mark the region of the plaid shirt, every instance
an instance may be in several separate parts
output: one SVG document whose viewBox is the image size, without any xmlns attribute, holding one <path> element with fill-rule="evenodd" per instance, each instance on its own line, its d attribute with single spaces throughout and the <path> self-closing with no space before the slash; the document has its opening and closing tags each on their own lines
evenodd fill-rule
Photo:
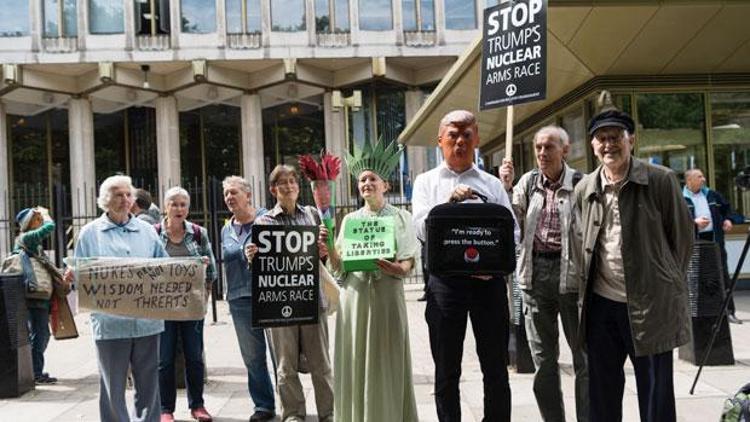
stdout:
<svg viewBox="0 0 750 422">
<path fill-rule="evenodd" d="M 216 280 L 218 276 L 217 273 L 215 260 L 208 235 L 207 231 L 203 227 L 196 225 L 201 231 L 200 239 L 201 243 L 196 242 L 193 228 L 194 224 L 186 220 L 184 223 L 185 231 L 185 236 L 183 242 L 191 256 L 204 256 L 209 258 L 209 262 L 206 271 L 206 281 L 210 283 Z M 169 240 L 166 229 L 166 218 L 160 222 L 161 229 L 159 236 L 165 249 Z"/>
<path fill-rule="evenodd" d="M 258 225 L 307 225 L 316 226 L 319 224 L 315 221 L 314 216 L 317 212 L 297 204 L 296 205 L 295 213 L 292 215 L 285 213 L 282 207 L 277 203 L 274 208 L 256 219 L 255 224 Z"/>
<path fill-rule="evenodd" d="M 544 194 L 544 205 L 541 210 L 534 235 L 534 241 L 533 248 L 534 252 L 560 252 L 562 247 L 561 244 L 561 228 L 559 216 L 559 212 L 555 197 L 557 190 L 562 186 L 559 181 L 555 182 L 551 181 L 541 173 L 540 181 L 542 182 L 542 187 Z"/>
</svg>

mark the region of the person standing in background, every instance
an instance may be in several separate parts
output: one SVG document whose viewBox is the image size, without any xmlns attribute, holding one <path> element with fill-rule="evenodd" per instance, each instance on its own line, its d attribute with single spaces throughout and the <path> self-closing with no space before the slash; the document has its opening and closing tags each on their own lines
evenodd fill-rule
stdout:
<svg viewBox="0 0 750 422">
<path fill-rule="evenodd" d="M 710 189 L 706 186 L 706 178 L 700 169 L 695 168 L 685 171 L 685 185 L 683 189 L 683 194 L 695 226 L 696 238 L 717 243 L 720 248 L 724 282 L 728 294 L 732 293 L 728 291 L 730 279 L 725 244 L 725 234 L 732 229 L 733 223 L 740 224 L 744 222 L 744 218 L 732 212 L 731 205 L 717 191 Z M 730 323 L 742 324 L 741 320 L 736 317 L 734 298 L 730 296 L 727 312 L 727 318 Z"/>
</svg>

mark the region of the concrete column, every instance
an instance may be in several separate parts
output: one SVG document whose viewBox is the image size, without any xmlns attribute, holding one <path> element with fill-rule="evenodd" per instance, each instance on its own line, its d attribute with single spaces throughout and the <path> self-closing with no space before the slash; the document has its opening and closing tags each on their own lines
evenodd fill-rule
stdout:
<svg viewBox="0 0 750 422">
<path fill-rule="evenodd" d="M 324 93 L 323 101 L 324 105 L 325 145 L 327 150 L 333 154 L 343 159 L 344 154 L 347 150 L 345 127 L 345 114 L 343 109 L 334 109 L 331 102 L 332 94 L 330 91 Z"/>
<path fill-rule="evenodd" d="M 91 104 L 88 98 L 70 98 L 68 113 L 70 164 L 71 198 L 74 229 L 78 229 L 99 213 L 96 203 L 97 189 L 95 177 L 94 140 L 93 115 Z M 77 219 L 75 217 L 87 217 Z"/>
<path fill-rule="evenodd" d="M 38 52 L 41 48 L 41 41 L 43 34 L 43 18 L 42 20 L 43 11 L 42 10 L 43 6 L 42 2 L 34 1 L 29 2 L 30 28 L 29 34 L 31 35 L 31 48 L 32 52 Z"/>
<path fill-rule="evenodd" d="M 344 109 L 333 109 L 331 100 L 332 96 L 331 91 L 326 91 L 323 98 L 324 108 L 325 146 L 328 151 L 342 160 L 342 170 L 336 190 L 336 197 L 339 204 L 345 203 L 345 198 L 348 198 L 348 187 L 351 180 L 344 158 L 348 149 L 345 120 L 345 113 Z"/>
<path fill-rule="evenodd" d="M 351 0 L 349 3 L 350 29 L 350 37 L 352 46 L 358 46 L 360 42 L 359 29 L 359 0 Z"/>
<path fill-rule="evenodd" d="M 317 44 L 315 7 L 314 6 L 313 0 L 306 0 L 304 3 L 305 12 L 305 16 L 306 26 L 308 38 L 308 47 L 315 47 Z"/>
<path fill-rule="evenodd" d="M 13 235 L 13 216 L 10 209 L 10 205 L 9 201 L 10 197 L 9 185 L 10 175 L 9 169 L 10 159 L 10 155 L 8 138 L 7 117 L 4 104 L 0 101 L 0 256 L 6 256 L 11 250 L 11 242 Z"/>
<path fill-rule="evenodd" d="M 179 131 L 179 118 L 176 98 L 173 96 L 160 96 L 155 100 L 156 108 L 156 128 L 158 167 L 158 198 L 163 198 L 166 190 L 181 183 Z"/>
<path fill-rule="evenodd" d="M 266 172 L 264 163 L 263 127 L 261 97 L 257 94 L 243 94 L 241 98 L 242 159 L 242 169 L 243 177 L 250 181 L 253 187 L 253 204 L 266 206 L 266 194 L 268 190 L 266 183 Z"/>
<path fill-rule="evenodd" d="M 407 154 L 409 165 L 409 174 L 412 181 L 419 174 L 427 171 L 427 155 L 433 147 L 427 147 L 412 145 L 407 145 Z M 405 112 L 407 124 L 413 119 L 423 102 L 424 96 L 421 90 L 417 89 L 411 89 L 405 92 Z M 437 133 L 437 126 L 434 131 Z"/>
<path fill-rule="evenodd" d="M 179 47 L 179 41 L 182 28 L 181 3 L 180 1 L 170 1 L 170 37 L 171 49 L 175 52 Z"/>
<path fill-rule="evenodd" d="M 435 19 L 436 37 L 436 41 L 437 45 L 445 45 L 445 32 L 446 28 L 445 15 L 445 10 L 444 1 L 434 1 L 435 11 Z"/>
<path fill-rule="evenodd" d="M 126 51 L 134 50 L 135 46 L 135 36 L 136 38 L 135 30 L 135 16 L 134 3 L 128 0 L 124 0 L 123 3 L 124 32 L 125 34 L 125 45 L 124 47 Z"/>
<path fill-rule="evenodd" d="M 216 0 L 216 16 L 217 24 L 218 46 L 220 48 L 224 48 L 226 45 L 226 37 L 227 33 L 226 26 L 226 19 L 225 0 Z"/>
<path fill-rule="evenodd" d="M 403 18 L 402 1 L 398 0 L 392 3 L 393 9 L 392 15 L 393 23 L 393 29 L 396 35 L 396 45 L 400 46 L 404 44 L 403 22 Z"/>
<path fill-rule="evenodd" d="M 270 34 L 272 29 L 271 18 L 271 11 L 270 0 L 260 0 L 261 24 L 261 45 L 264 47 L 270 47 Z"/>
<path fill-rule="evenodd" d="M 77 5 L 77 47 L 79 51 L 85 51 L 86 47 L 86 38 L 89 34 L 89 0 L 78 0 Z"/>
</svg>

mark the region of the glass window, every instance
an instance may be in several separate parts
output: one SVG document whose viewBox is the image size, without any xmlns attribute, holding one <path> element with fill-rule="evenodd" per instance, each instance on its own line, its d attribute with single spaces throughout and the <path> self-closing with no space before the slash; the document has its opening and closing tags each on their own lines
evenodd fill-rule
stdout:
<svg viewBox="0 0 750 422">
<path fill-rule="evenodd" d="M 96 179 L 99 183 L 106 178 L 117 173 L 127 174 L 125 129 L 125 119 L 127 113 L 126 111 L 106 114 L 94 113 L 94 120 L 95 168 Z"/>
<path fill-rule="evenodd" d="M 44 0 L 44 37 L 73 37 L 77 35 L 77 13 L 76 0 Z"/>
<path fill-rule="evenodd" d="M 319 151 L 325 147 L 325 132 L 323 111 L 321 107 L 305 103 L 287 103 L 263 110 L 263 128 L 265 173 L 268 174 L 278 164 L 287 164 L 297 167 L 298 155 Z M 300 183 L 300 193 L 299 204 L 313 204 L 311 189 L 308 183 Z M 268 203 L 263 205 L 272 207 L 274 199 L 271 195 L 267 195 Z"/>
<path fill-rule="evenodd" d="M 112 34 L 124 32 L 123 3 L 121 0 L 89 0 L 89 25 L 91 34 Z"/>
<path fill-rule="evenodd" d="M 367 142 L 374 142 L 379 139 L 385 142 L 390 142 L 396 139 L 405 126 L 405 97 L 404 92 L 405 88 L 385 83 L 376 83 L 354 88 L 362 91 L 362 106 L 357 112 L 349 110 L 349 145 L 350 151 L 356 145 L 361 148 Z M 394 177 L 390 182 L 392 187 L 391 192 L 401 192 L 401 177 L 406 175 L 406 162 L 402 158 L 401 165 L 402 174 L 395 172 Z"/>
<path fill-rule="evenodd" d="M 316 32 L 320 33 L 331 32 L 347 32 L 350 30 L 349 23 L 349 17 L 348 0 L 315 0 L 316 24 Z"/>
<path fill-rule="evenodd" d="M 365 30 L 390 30 L 393 28 L 392 19 L 392 7 L 391 0 L 359 0 L 359 21 L 360 29 Z"/>
<path fill-rule="evenodd" d="M 135 187 L 145 189 L 154 194 L 154 201 L 160 202 L 155 193 L 159 191 L 157 178 L 158 172 L 156 129 L 156 116 L 155 109 L 147 107 L 132 107 L 127 110 L 127 130 L 129 165 L 129 173 Z"/>
<path fill-rule="evenodd" d="M 711 94 L 711 104 L 712 140 L 714 155 L 714 171 L 715 175 L 713 188 L 722 194 L 730 203 L 735 210 L 744 215 L 750 214 L 750 191 L 743 192 L 736 186 L 735 178 L 745 167 L 750 166 L 750 92 L 735 92 L 733 93 L 717 93 Z"/>
<path fill-rule="evenodd" d="M 51 198 L 53 182 L 62 183 L 63 187 L 69 187 L 69 177 L 70 171 L 67 110 L 57 109 L 32 116 L 8 116 L 10 140 L 9 150 L 12 167 L 12 215 L 24 208 L 40 205 L 48 208 L 52 206 Z M 71 203 L 68 196 L 67 202 Z"/>
<path fill-rule="evenodd" d="M 403 29 L 406 31 L 432 31 L 435 29 L 434 16 L 434 0 L 402 0 L 403 20 Z"/>
<path fill-rule="evenodd" d="M 181 22 L 182 32 L 189 33 L 211 33 L 216 31 L 216 10 L 214 1 L 198 0 L 181 0 L 181 9 L 182 17 Z"/>
<path fill-rule="evenodd" d="M 153 36 L 161 34 L 170 34 L 170 25 L 169 0 L 138 0 L 134 2 L 135 10 L 135 15 L 136 33 L 139 35 L 148 35 Z M 154 8 L 153 12 L 151 9 L 152 1 Z"/>
<path fill-rule="evenodd" d="M 271 9 L 272 31 L 285 31 L 287 32 L 302 31 L 306 30 L 305 15 L 305 4 L 304 0 L 271 0 Z"/>
<path fill-rule="evenodd" d="M 260 0 L 226 0 L 227 30 L 228 34 L 251 33 L 260 33 L 261 31 Z M 243 10 L 245 9 L 244 18 L 243 22 Z"/>
<path fill-rule="evenodd" d="M 463 30 L 466 29 L 477 29 L 475 1 L 468 2 L 464 0 L 445 0 L 445 22 L 447 29 Z"/>
<path fill-rule="evenodd" d="M 570 149 L 566 161 L 572 167 L 581 170 L 587 170 L 587 148 L 589 144 L 587 141 L 586 124 L 583 109 L 580 105 L 562 116 L 562 126 L 569 135 L 570 143 Z"/>
<path fill-rule="evenodd" d="M 223 105 L 210 105 L 202 108 L 180 113 L 180 140 L 182 185 L 189 193 L 191 197 L 191 219 L 201 221 L 203 213 L 204 199 L 208 193 L 208 185 L 212 179 L 223 180 L 227 175 L 240 174 L 241 144 L 241 120 L 239 108 Z"/>
<path fill-rule="evenodd" d="M 638 118 L 638 127 L 636 131 L 636 155 L 651 162 L 669 167 L 676 171 L 681 177 L 685 170 L 692 168 L 706 169 L 706 147 L 704 130 L 705 124 L 705 116 L 703 95 L 698 93 L 687 93 L 683 94 L 642 94 L 636 95 Z"/>
<path fill-rule="evenodd" d="M 23 36 L 28 34 L 29 26 L 28 1 L 24 0 L 0 0 L 0 36 L 7 37 Z"/>
</svg>

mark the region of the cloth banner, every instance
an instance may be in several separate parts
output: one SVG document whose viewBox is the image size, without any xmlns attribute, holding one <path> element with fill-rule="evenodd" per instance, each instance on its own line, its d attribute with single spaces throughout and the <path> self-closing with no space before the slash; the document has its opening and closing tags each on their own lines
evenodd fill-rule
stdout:
<svg viewBox="0 0 750 422">
<path fill-rule="evenodd" d="M 85 258 L 76 260 L 75 270 L 79 307 L 98 312 L 130 317 L 169 320 L 199 320 L 205 316 L 208 293 L 205 286 L 205 266 L 200 257 L 178 257 L 174 258 Z"/>
</svg>

